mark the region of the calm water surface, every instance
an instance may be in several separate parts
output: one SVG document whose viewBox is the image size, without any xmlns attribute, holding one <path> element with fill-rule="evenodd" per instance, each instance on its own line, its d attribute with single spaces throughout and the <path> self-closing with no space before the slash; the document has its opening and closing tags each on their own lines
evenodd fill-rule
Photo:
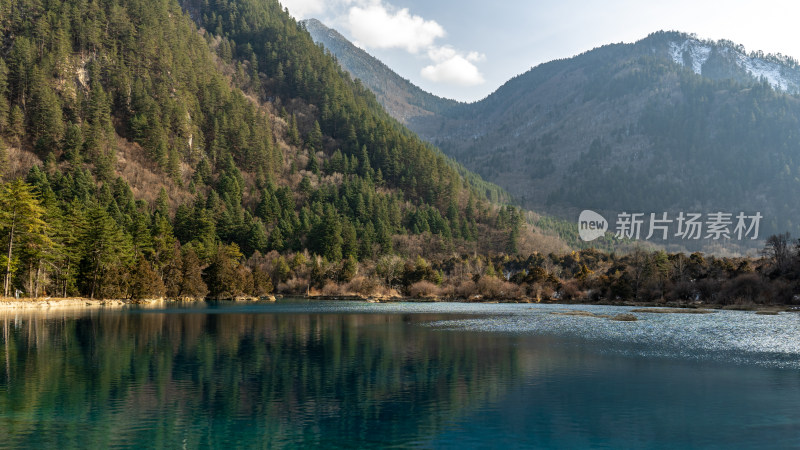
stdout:
<svg viewBox="0 0 800 450">
<path fill-rule="evenodd" d="M 281 301 L 275 304 L 204 304 L 191 307 L 82 312 L 0 312 L 0 448 L 187 447 L 458 448 L 800 448 L 800 314 L 760 316 L 750 312 L 718 312 L 706 315 L 636 313 L 639 322 L 618 322 L 591 317 L 557 315 L 565 306 L 429 304 Z M 631 308 L 588 306 L 568 308 L 607 314 L 627 313 Z"/>
</svg>

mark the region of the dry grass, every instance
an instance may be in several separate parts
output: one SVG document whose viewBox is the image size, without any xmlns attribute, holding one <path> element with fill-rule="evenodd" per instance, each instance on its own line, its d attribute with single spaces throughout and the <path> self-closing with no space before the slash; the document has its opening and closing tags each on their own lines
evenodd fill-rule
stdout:
<svg viewBox="0 0 800 450">
<path fill-rule="evenodd" d="M 5 173 L 6 174 L 0 173 L 0 176 L 5 175 L 6 180 L 12 180 L 17 178 L 21 178 L 26 176 L 31 167 L 42 164 L 41 160 L 32 152 L 15 147 L 7 147 L 7 165 Z"/>
<path fill-rule="evenodd" d="M 117 142 L 117 154 L 116 175 L 120 175 L 128 182 L 134 195 L 134 198 L 144 200 L 151 204 L 155 202 L 162 187 L 166 190 L 170 201 L 170 209 L 174 211 L 179 204 L 190 203 L 194 196 L 185 189 L 178 186 L 146 157 L 144 150 L 135 144 L 118 137 Z M 191 170 L 187 165 L 181 164 L 181 171 L 186 185 L 191 175 Z"/>
</svg>

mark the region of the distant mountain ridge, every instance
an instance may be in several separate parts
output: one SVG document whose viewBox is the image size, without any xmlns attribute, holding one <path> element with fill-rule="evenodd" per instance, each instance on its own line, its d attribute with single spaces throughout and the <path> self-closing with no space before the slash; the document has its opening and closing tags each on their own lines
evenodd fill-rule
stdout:
<svg viewBox="0 0 800 450">
<path fill-rule="evenodd" d="M 528 208 L 572 218 L 583 208 L 612 214 L 624 211 L 658 212 L 667 211 L 762 211 L 766 220 L 761 232 L 800 232 L 800 213 L 793 207 L 795 194 L 800 190 L 800 98 L 794 94 L 800 89 L 800 69 L 793 58 L 756 52 L 748 54 L 731 41 L 703 41 L 682 32 L 656 32 L 635 43 L 605 45 L 571 58 L 546 62 L 508 81 L 484 100 L 469 104 L 459 104 L 438 113 L 403 118 L 410 129 L 483 177 L 505 188 Z M 338 60 L 349 71 L 345 58 Z"/>
<path fill-rule="evenodd" d="M 317 19 L 309 19 L 302 22 L 316 43 L 320 43 L 335 56 L 344 69 L 354 77 L 361 80 L 368 88 L 374 92 L 378 100 L 394 118 L 405 124 L 412 118 L 429 116 L 433 114 L 440 114 L 462 103 L 436 96 L 421 89 L 408 80 L 403 78 L 393 71 L 386 65 L 363 50 L 354 45 L 337 31 L 326 26 Z"/>
</svg>

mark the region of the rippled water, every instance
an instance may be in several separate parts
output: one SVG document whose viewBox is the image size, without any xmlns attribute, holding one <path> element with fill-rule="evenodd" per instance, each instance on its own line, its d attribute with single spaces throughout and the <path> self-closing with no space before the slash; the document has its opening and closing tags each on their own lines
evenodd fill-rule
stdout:
<svg viewBox="0 0 800 450">
<path fill-rule="evenodd" d="M 378 447 L 647 448 L 800 448 L 800 313 L 763 316 L 748 312 L 721 311 L 704 315 L 633 313 L 640 320 L 629 322 L 555 313 L 576 309 L 609 316 L 631 311 L 630 307 L 491 304 L 388 303 L 282 301 L 275 304 L 210 304 L 154 310 L 26 313 L 0 312 L 0 448 L 135 447 L 297 447 L 350 448 Z"/>
</svg>

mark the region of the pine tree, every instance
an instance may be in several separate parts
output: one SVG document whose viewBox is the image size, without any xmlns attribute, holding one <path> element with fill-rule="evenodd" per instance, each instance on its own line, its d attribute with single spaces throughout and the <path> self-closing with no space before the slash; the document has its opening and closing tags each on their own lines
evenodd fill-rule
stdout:
<svg viewBox="0 0 800 450">
<path fill-rule="evenodd" d="M 326 206 L 324 215 L 319 227 L 319 233 L 317 234 L 319 241 L 318 249 L 321 255 L 332 262 L 339 262 L 342 258 L 342 247 L 343 243 L 342 232 L 342 226 L 338 215 L 331 205 L 329 204 Z"/>
<path fill-rule="evenodd" d="M 296 117 L 294 114 L 292 114 L 288 125 L 287 136 L 287 140 L 289 144 L 298 147 L 302 146 L 302 141 L 298 129 Z"/>
<path fill-rule="evenodd" d="M 205 272 L 205 282 L 209 289 L 209 293 L 212 298 L 221 299 L 230 299 L 242 294 L 245 282 L 242 278 L 239 268 L 239 261 L 243 256 L 236 244 L 222 245 L 218 246 L 209 266 Z"/>
<path fill-rule="evenodd" d="M 344 259 L 340 279 L 340 281 L 347 282 L 351 281 L 358 273 L 358 262 L 355 257 L 355 256 L 351 255 Z"/>
<path fill-rule="evenodd" d="M 274 287 L 270 278 L 266 273 L 259 268 L 252 268 L 253 289 L 251 293 L 253 296 L 260 297 L 266 296 L 272 292 Z"/>
<path fill-rule="evenodd" d="M 13 104 L 9 113 L 8 128 L 9 135 L 12 139 L 12 144 L 19 146 L 25 133 L 24 124 L 25 126 L 25 120 L 23 111 L 17 104 Z"/>
<path fill-rule="evenodd" d="M 307 165 L 307 170 L 315 174 L 319 174 L 319 164 L 315 151 L 312 149 L 310 152 L 308 166 Z"/>
<path fill-rule="evenodd" d="M 355 228 L 349 219 L 344 218 L 342 221 L 342 230 L 341 234 L 342 238 L 342 254 L 343 258 L 357 257 L 358 251 L 358 242 Z"/>
<path fill-rule="evenodd" d="M 291 270 L 288 264 L 283 256 L 279 256 L 276 260 L 274 264 L 274 278 L 277 283 L 282 283 L 288 280 Z"/>
<path fill-rule="evenodd" d="M 25 183 L 20 178 L 12 182 L 0 186 L 0 228 L 7 238 L 7 249 L 5 256 L 4 296 L 9 296 L 13 272 L 12 268 L 14 259 L 14 246 L 19 242 L 23 242 L 27 239 L 42 238 L 46 224 L 42 218 L 45 212 L 31 186 Z"/>
<path fill-rule="evenodd" d="M 358 174 L 363 177 L 371 179 L 373 174 L 373 170 L 370 161 L 366 145 L 363 145 L 361 149 L 359 156 L 359 161 Z"/>
<path fill-rule="evenodd" d="M 82 131 L 80 126 L 71 122 L 66 125 L 63 142 L 64 155 L 73 167 L 78 167 L 83 161 L 82 155 L 83 139 Z"/>
<path fill-rule="evenodd" d="M 39 153 L 44 156 L 53 151 L 55 146 L 63 138 L 64 124 L 60 102 L 54 91 L 39 72 L 35 71 L 30 107 L 31 111 L 30 120 L 32 131 L 32 139 Z"/>
<path fill-rule="evenodd" d="M 172 226 L 167 217 L 162 216 L 157 212 L 153 218 L 153 224 L 151 230 L 151 237 L 152 261 L 155 269 L 159 274 L 163 274 L 163 268 L 168 265 L 175 256 L 175 248 L 178 243 L 173 233 Z"/>
<path fill-rule="evenodd" d="M 166 296 L 170 298 L 178 298 L 181 294 L 181 285 L 183 278 L 183 267 L 184 263 L 180 245 L 176 240 L 173 245 L 171 255 L 168 261 L 162 269 L 162 280 L 164 284 Z"/>
<path fill-rule="evenodd" d="M 275 226 L 270 234 L 268 244 L 268 248 L 278 251 L 282 251 L 285 247 L 285 241 L 280 226 Z"/>
<path fill-rule="evenodd" d="M 124 272 L 120 269 L 127 265 L 133 255 L 131 242 L 105 210 L 97 206 L 95 206 L 89 210 L 87 217 L 87 227 L 82 236 L 83 252 L 85 256 L 86 268 L 84 278 L 88 284 L 90 298 L 94 298 L 104 284 L 114 284 L 120 282 L 118 278 Z"/>
<path fill-rule="evenodd" d="M 208 288 L 202 277 L 202 266 L 197 254 L 191 247 L 187 247 L 183 253 L 182 277 L 181 278 L 179 295 L 198 298 L 204 298 L 208 293 Z"/>
<path fill-rule="evenodd" d="M 159 215 L 164 218 L 169 218 L 169 197 L 165 189 L 162 187 L 159 192 L 155 205 L 155 212 Z"/>
<path fill-rule="evenodd" d="M 0 180 L 2 180 L 3 175 L 6 171 L 8 164 L 8 160 L 6 144 L 0 136 Z"/>
<path fill-rule="evenodd" d="M 314 121 L 314 126 L 312 130 L 309 134 L 307 138 L 309 148 L 312 154 L 317 151 L 322 150 L 322 143 L 323 135 L 318 121 Z"/>
<path fill-rule="evenodd" d="M 8 69 L 2 57 L 0 57 L 0 136 L 5 132 L 8 125 L 10 106 L 7 100 L 8 82 Z"/>
<path fill-rule="evenodd" d="M 142 299 L 147 298 L 160 297 L 164 295 L 166 290 L 163 282 L 158 276 L 144 256 L 140 255 L 131 274 L 129 297 L 132 299 Z"/>
</svg>

